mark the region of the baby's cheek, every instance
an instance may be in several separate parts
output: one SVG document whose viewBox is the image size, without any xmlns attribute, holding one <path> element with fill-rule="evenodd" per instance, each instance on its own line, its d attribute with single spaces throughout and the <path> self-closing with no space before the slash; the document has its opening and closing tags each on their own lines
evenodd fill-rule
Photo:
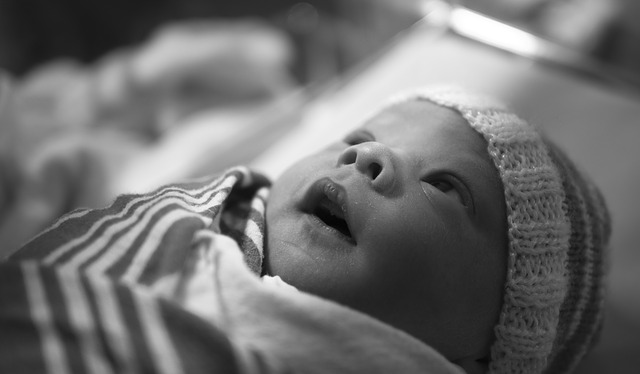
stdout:
<svg viewBox="0 0 640 374">
<path fill-rule="evenodd" d="M 422 267 L 424 261 L 424 257 L 431 245 L 427 239 L 428 235 L 422 230 L 415 230 L 424 226 L 405 218 L 396 219 L 386 224 L 381 222 L 377 226 L 370 229 L 370 235 L 367 235 L 367 240 L 362 243 L 363 248 L 362 250 L 366 257 L 366 261 L 370 266 L 385 272 L 388 276 L 391 271 L 401 274 L 411 267 L 416 266 Z"/>
</svg>

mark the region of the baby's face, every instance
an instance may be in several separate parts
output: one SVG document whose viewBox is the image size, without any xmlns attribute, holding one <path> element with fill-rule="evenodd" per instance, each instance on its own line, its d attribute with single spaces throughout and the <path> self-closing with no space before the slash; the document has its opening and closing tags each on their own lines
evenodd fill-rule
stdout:
<svg viewBox="0 0 640 374">
<path fill-rule="evenodd" d="M 495 167 L 487 154 L 485 141 L 456 112 L 425 101 L 398 104 L 383 111 L 344 139 L 294 165 L 274 183 L 267 209 L 267 271 L 304 291 L 330 299 L 370 315 L 403 330 L 434 347 L 452 361 L 469 352 L 485 352 L 490 345 L 501 304 L 506 265 L 506 223 L 503 190 Z"/>
</svg>

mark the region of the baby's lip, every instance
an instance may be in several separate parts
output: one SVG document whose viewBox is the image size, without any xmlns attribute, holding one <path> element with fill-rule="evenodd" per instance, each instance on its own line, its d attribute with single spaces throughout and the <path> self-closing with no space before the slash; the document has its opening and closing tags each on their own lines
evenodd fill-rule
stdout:
<svg viewBox="0 0 640 374">
<path fill-rule="evenodd" d="M 327 177 L 324 177 L 312 183 L 304 197 L 301 208 L 304 212 L 309 213 L 316 209 L 323 199 L 327 199 L 344 211 L 343 207 L 345 200 L 345 195 L 344 188 L 340 185 Z"/>
<path fill-rule="evenodd" d="M 301 210 L 308 214 L 318 215 L 319 211 L 340 223 L 335 225 L 343 234 L 353 241 L 355 241 L 349 220 L 349 214 L 347 206 L 347 198 L 345 188 L 341 185 L 326 176 L 313 183 L 307 191 L 302 202 Z"/>
</svg>

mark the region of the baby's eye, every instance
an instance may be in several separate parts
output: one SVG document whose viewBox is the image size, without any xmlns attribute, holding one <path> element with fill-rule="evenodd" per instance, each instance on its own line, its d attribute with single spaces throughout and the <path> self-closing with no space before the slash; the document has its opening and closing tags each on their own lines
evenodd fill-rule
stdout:
<svg viewBox="0 0 640 374">
<path fill-rule="evenodd" d="M 446 193 L 449 192 L 454 189 L 454 186 L 449 182 L 441 180 L 437 180 L 437 181 L 430 182 L 430 184 L 442 192 Z"/>
<path fill-rule="evenodd" d="M 351 146 L 366 142 L 375 141 L 375 137 L 369 131 L 360 129 L 352 132 L 345 137 L 344 142 Z"/>
<path fill-rule="evenodd" d="M 466 207 L 467 205 L 461 193 L 453 182 L 447 180 L 441 179 L 434 180 L 430 180 L 422 183 L 429 185 L 430 187 L 435 188 L 441 192 L 452 198 L 456 199 L 459 203 Z"/>
</svg>

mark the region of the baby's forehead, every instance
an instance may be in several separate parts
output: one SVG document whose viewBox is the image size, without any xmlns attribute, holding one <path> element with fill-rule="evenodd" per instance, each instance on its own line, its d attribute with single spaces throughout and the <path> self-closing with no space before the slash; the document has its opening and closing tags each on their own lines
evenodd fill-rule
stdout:
<svg viewBox="0 0 640 374">
<path fill-rule="evenodd" d="M 363 123 L 361 127 L 367 129 L 383 131 L 392 131 L 400 135 L 414 137 L 419 133 L 427 133 L 431 135 L 452 133 L 450 132 L 461 132 L 476 133 L 469 125 L 467 121 L 457 110 L 439 105 L 430 101 L 424 100 L 406 100 L 408 101 L 394 102 L 386 105 L 374 113 Z"/>
<path fill-rule="evenodd" d="M 483 136 L 471 127 L 467 121 L 457 110 L 442 106 L 426 100 L 409 100 L 389 105 L 381 109 L 368 119 L 356 132 L 361 131 L 368 133 L 367 138 L 392 146 L 407 146 L 433 156 L 435 151 L 453 158 L 477 158 L 488 161 L 487 144 Z"/>
</svg>

